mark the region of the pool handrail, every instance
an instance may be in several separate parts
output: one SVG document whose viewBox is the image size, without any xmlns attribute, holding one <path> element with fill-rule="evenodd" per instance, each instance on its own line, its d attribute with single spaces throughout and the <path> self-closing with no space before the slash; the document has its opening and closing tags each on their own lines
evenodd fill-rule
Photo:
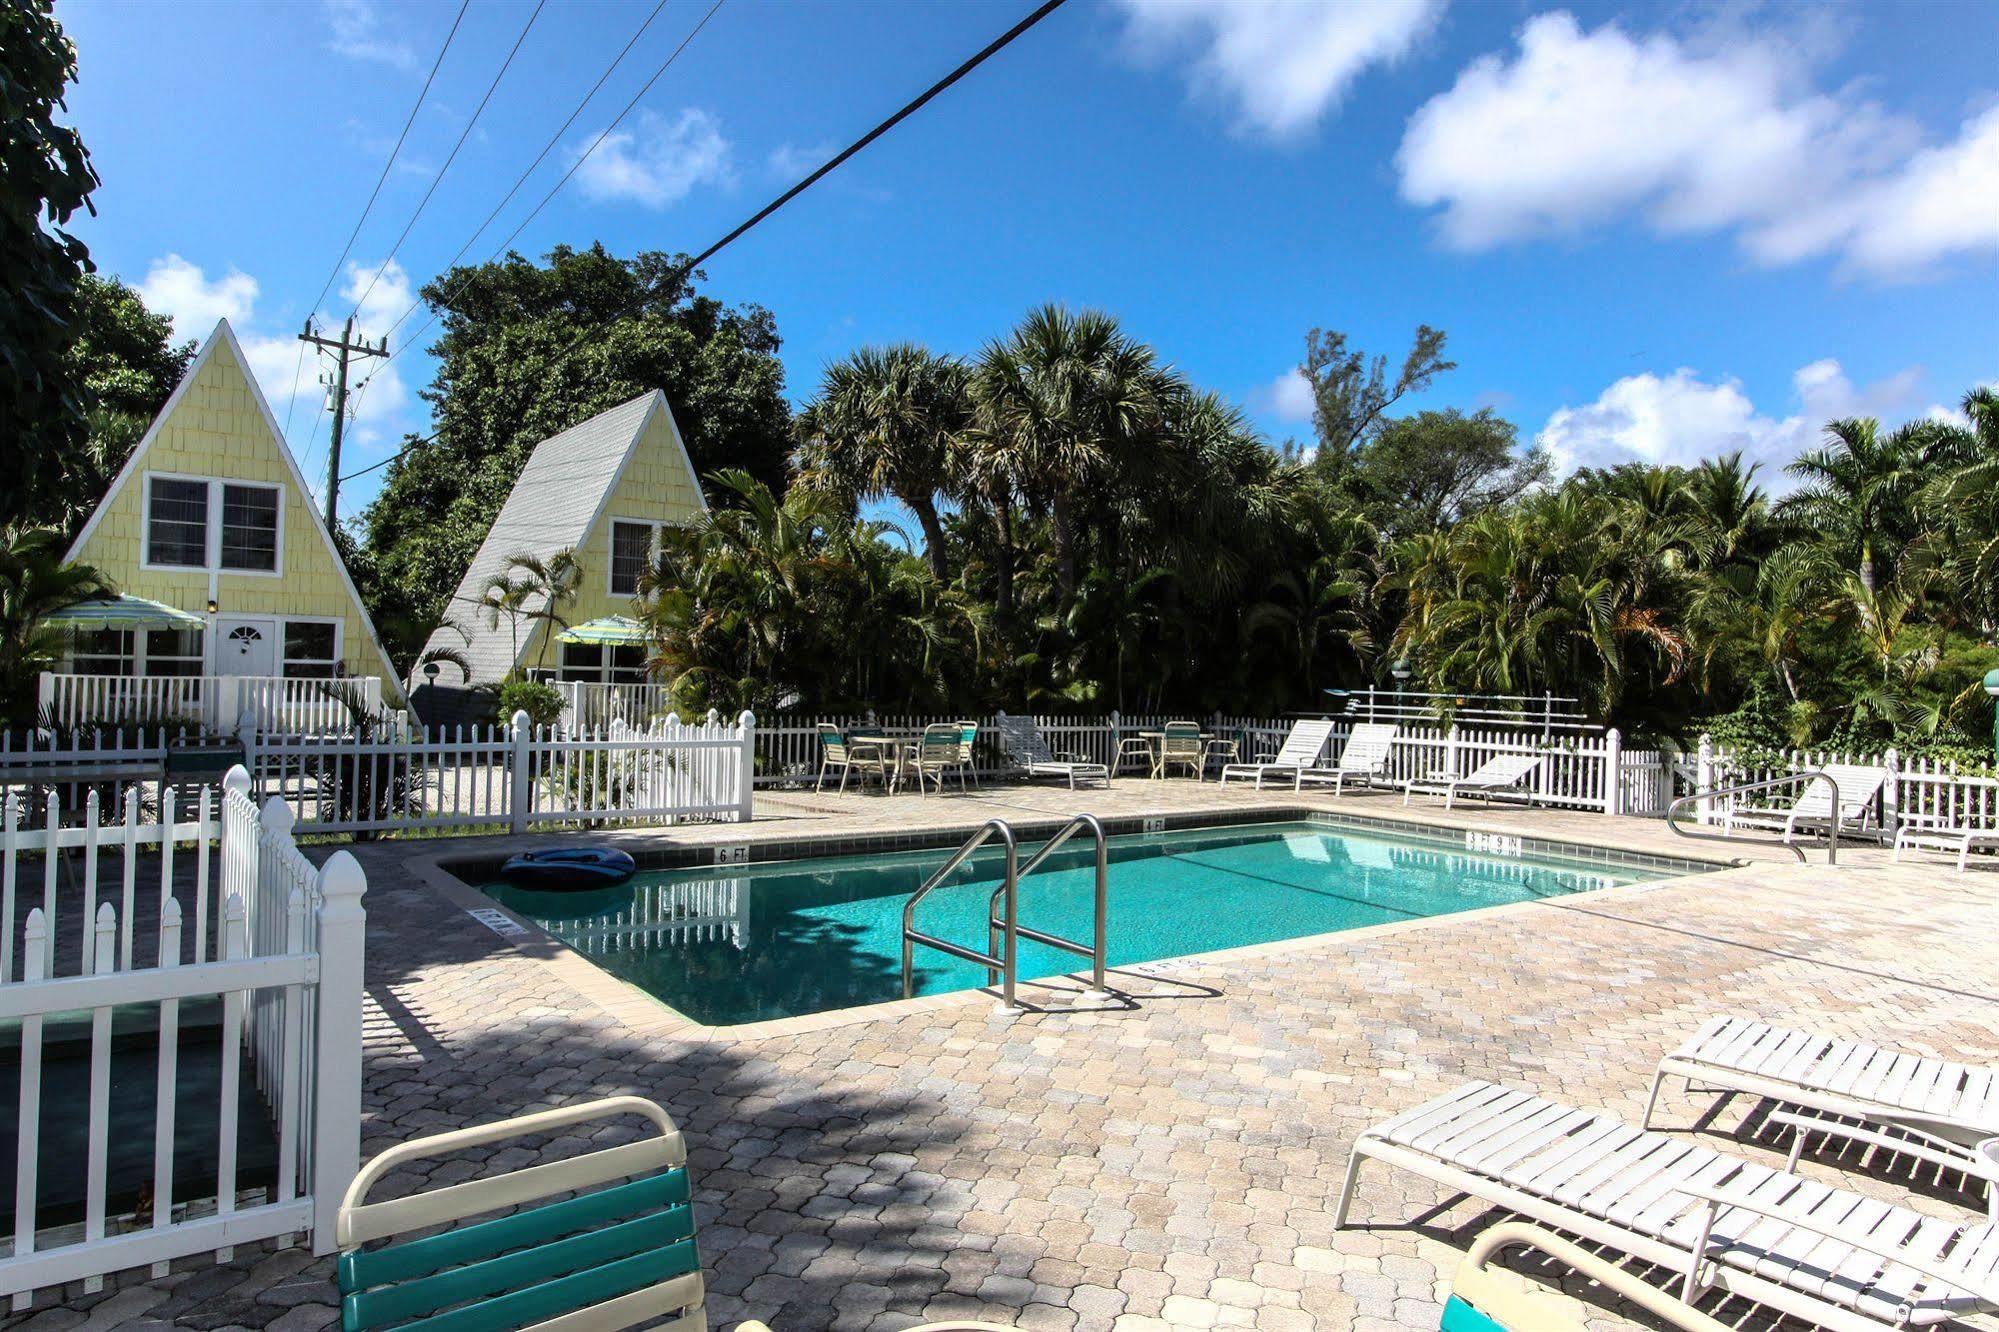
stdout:
<svg viewBox="0 0 1999 1332">
<path fill-rule="evenodd" d="M 1095 842 L 1095 865 L 1093 942 L 1089 945 L 1020 925 L 1016 919 L 1010 927 L 1013 934 L 1090 959 L 1092 964 L 1092 991 L 1100 994 L 1105 992 L 1108 867 L 1106 836 L 1101 821 L 1092 814 L 1077 814 L 1018 869 L 1014 884 L 1017 897 L 1019 882 L 1029 877 L 1056 850 L 1066 843 L 1078 830 L 1087 829 Z M 993 892 L 989 905 L 989 946 L 997 949 L 1002 921 L 993 914 L 1007 885 L 1003 884 Z"/>
<path fill-rule="evenodd" d="M 1767 839 L 1738 836 L 1732 833 L 1693 832 L 1681 827 L 1675 818 L 1685 806 L 1723 796 L 1732 796 L 1793 785 L 1813 780 L 1824 781 L 1832 790 L 1831 817 L 1826 836 L 1827 865 L 1835 864 L 1840 823 L 1840 795 L 1838 783 L 1829 773 L 1819 770 L 1804 770 L 1776 778 L 1703 790 L 1675 799 L 1669 804 L 1665 818 L 1669 830 L 1686 839 L 1729 842 L 1760 846 L 1772 845 Z M 1786 839 L 1776 844 L 1795 853 L 1802 864 L 1807 858 L 1802 847 Z"/>
<path fill-rule="evenodd" d="M 913 997 L 914 946 L 919 943 L 963 960 L 984 964 L 988 972 L 988 984 L 1001 983 L 1004 1007 L 1017 1009 L 1016 998 L 1018 846 L 1015 835 L 1008 821 L 995 817 L 987 819 L 906 901 L 902 920 L 902 975 L 904 999 Z M 999 893 L 1004 895 L 1003 938 L 989 943 L 996 951 L 983 953 L 916 930 L 912 921 L 918 904 L 995 834 L 1001 837 L 1005 850 L 1005 868 Z"/>
</svg>

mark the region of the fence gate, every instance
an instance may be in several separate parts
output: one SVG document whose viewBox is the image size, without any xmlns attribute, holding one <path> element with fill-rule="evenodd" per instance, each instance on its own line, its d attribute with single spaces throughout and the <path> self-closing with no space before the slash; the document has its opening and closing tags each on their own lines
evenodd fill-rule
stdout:
<svg viewBox="0 0 1999 1332">
<path fill-rule="evenodd" d="M 16 1311 L 28 1307 L 36 1290 L 81 1281 L 94 1291 L 110 1273 L 147 1265 L 160 1275 L 173 1260 L 211 1251 L 225 1260 L 237 1244 L 310 1234 L 316 1252 L 331 1252 L 337 1201 L 358 1166 L 364 876 L 345 851 L 314 867 L 292 842 L 290 813 L 277 801 L 260 812 L 249 798 L 249 774 L 240 766 L 187 810 L 165 792 L 158 821 L 141 821 L 137 798 L 127 798 L 121 817 L 103 820 L 93 798 L 81 826 L 63 827 L 53 800 L 37 828 L 11 799 L 0 825 L 0 1022 L 17 1029 L 20 1072 L 15 1142 L 5 1145 L 16 1171 L 0 1286 Z"/>
</svg>

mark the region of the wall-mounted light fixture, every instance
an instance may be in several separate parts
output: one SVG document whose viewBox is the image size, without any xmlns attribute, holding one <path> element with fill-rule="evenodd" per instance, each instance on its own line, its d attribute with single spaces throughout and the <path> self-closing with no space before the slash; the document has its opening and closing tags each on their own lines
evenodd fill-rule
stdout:
<svg viewBox="0 0 1999 1332">
<path fill-rule="evenodd" d="M 206 609 L 208 614 L 213 615 L 217 613 L 219 609 L 217 599 L 211 598 L 206 602 Z"/>
</svg>

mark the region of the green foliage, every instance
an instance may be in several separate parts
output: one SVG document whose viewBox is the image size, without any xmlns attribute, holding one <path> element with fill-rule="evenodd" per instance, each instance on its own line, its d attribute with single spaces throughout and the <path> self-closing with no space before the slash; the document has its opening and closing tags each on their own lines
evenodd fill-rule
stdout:
<svg viewBox="0 0 1999 1332">
<path fill-rule="evenodd" d="M 1468 518 L 1547 481 L 1551 469 L 1546 454 L 1538 450 L 1519 451 L 1516 428 L 1487 407 L 1469 416 L 1451 407 L 1388 421 L 1353 454 L 1352 481 L 1382 526 L 1399 535 L 1431 530 Z"/>
<path fill-rule="evenodd" d="M 38 673 L 56 667 L 67 648 L 67 633 L 45 622 L 48 615 L 77 603 L 115 591 L 108 579 L 93 567 L 63 563 L 66 543 L 61 534 L 45 529 L 32 529 L 9 536 L 0 547 L 0 721 L 25 724 L 36 719 Z"/>
<path fill-rule="evenodd" d="M 86 443 L 89 403 L 73 351 L 80 329 L 72 297 L 80 278 L 92 269 L 86 246 L 63 228 L 100 183 L 78 134 L 53 122 L 65 88 L 77 75 L 75 52 L 47 0 L 17 0 L 0 8 L 0 206 L 0 442 L 0 468 L 10 482 L 0 489 L 0 530 L 61 516 L 64 475 Z"/>
<path fill-rule="evenodd" d="M 783 484 L 791 432 L 774 320 L 759 307 L 729 308 L 693 289 L 700 274 L 682 275 L 684 257 L 649 251 L 623 260 L 596 246 L 580 252 L 561 245 L 540 265 L 515 254 L 495 263 L 452 269 L 423 288 L 424 300 L 439 313 L 438 374 L 425 395 L 435 407 L 436 437 L 389 465 L 379 497 L 361 515 L 359 527 L 366 556 L 355 564 L 356 579 L 393 655 L 407 659 L 435 623 L 537 442 L 652 388 L 665 390 L 698 475 L 735 466 L 776 487 Z"/>
<path fill-rule="evenodd" d="M 1392 381 L 1386 375 L 1386 356 L 1368 357 L 1357 348 L 1350 348 L 1345 333 L 1314 328 L 1306 336 L 1306 358 L 1300 369 L 1311 389 L 1318 465 L 1336 474 L 1343 471 L 1357 449 L 1383 427 L 1388 409 L 1407 394 L 1427 388 L 1436 377 L 1457 367 L 1443 356 L 1446 334 L 1427 325 L 1419 325 L 1400 369 Z"/>
<path fill-rule="evenodd" d="M 540 681 L 523 678 L 510 678 L 500 684 L 495 692 L 495 718 L 501 725 L 509 725 L 517 712 L 526 712 L 531 724 L 537 727 L 552 726 L 560 720 L 564 705 L 563 694 L 553 686 Z"/>
</svg>

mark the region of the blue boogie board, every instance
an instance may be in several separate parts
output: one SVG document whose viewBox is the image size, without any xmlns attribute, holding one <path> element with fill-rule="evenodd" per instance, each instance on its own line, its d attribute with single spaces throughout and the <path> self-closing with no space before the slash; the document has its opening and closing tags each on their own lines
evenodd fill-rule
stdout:
<svg viewBox="0 0 1999 1332">
<path fill-rule="evenodd" d="M 511 857 L 502 867 L 500 875 L 510 883 L 540 891 L 563 891 L 599 889 L 623 883 L 635 873 L 636 865 L 631 855 L 615 847 L 584 845 L 533 851 Z"/>
</svg>

